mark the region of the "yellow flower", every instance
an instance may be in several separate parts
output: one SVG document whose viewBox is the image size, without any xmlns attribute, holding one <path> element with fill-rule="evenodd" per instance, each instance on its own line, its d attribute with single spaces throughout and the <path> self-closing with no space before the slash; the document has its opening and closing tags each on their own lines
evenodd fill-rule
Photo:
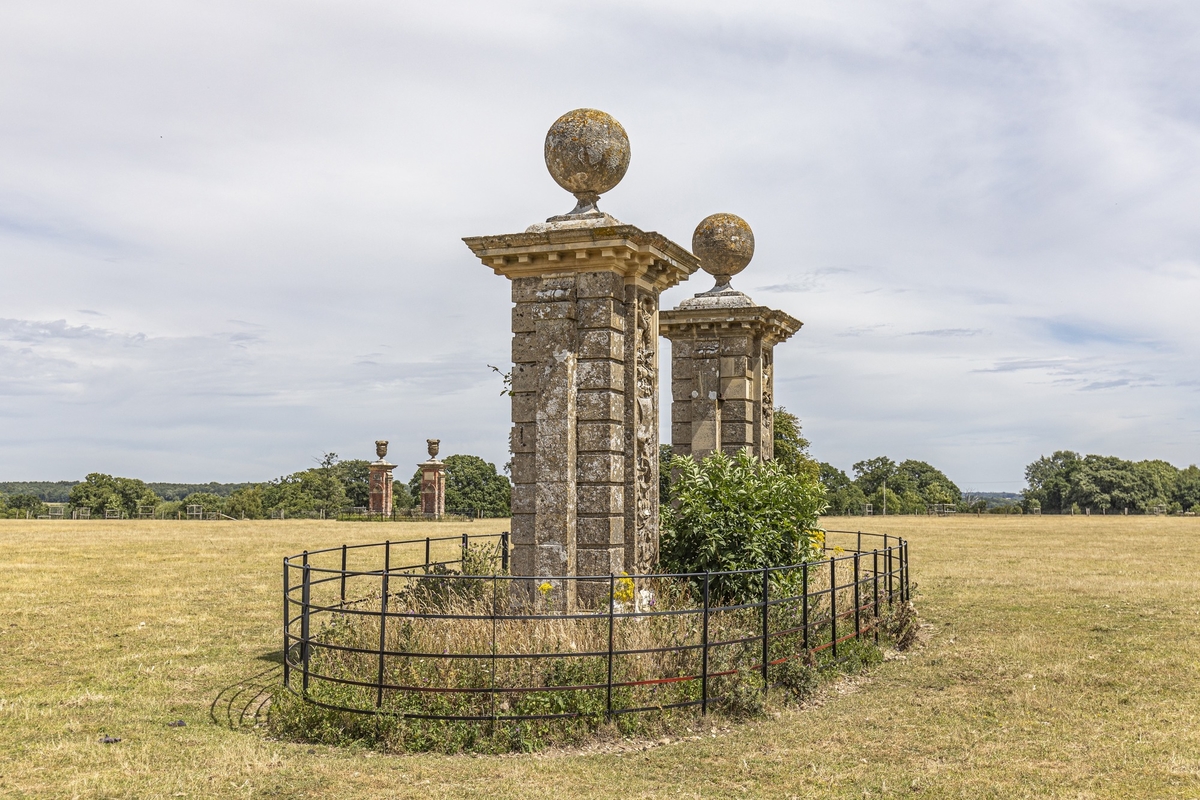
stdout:
<svg viewBox="0 0 1200 800">
<path fill-rule="evenodd" d="M 546 581 L 538 586 L 538 591 L 544 596 L 548 595 L 554 588 L 552 582 Z"/>
<path fill-rule="evenodd" d="M 613 593 L 613 600 L 617 602 L 626 603 L 633 601 L 635 588 L 634 581 L 623 572 L 621 578 L 616 581 Z"/>
</svg>

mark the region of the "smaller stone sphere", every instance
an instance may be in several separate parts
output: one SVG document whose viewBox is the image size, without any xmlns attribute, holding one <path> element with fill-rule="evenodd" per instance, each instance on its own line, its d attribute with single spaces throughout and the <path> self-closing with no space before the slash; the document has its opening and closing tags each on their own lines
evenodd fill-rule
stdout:
<svg viewBox="0 0 1200 800">
<path fill-rule="evenodd" d="M 546 135 L 544 151 L 545 163 L 554 180 L 563 188 L 581 198 L 589 198 L 593 203 L 597 196 L 615 187 L 626 173 L 630 159 L 630 146 L 626 132 L 617 120 L 605 112 L 584 108 L 568 112 L 555 121 Z"/>
<path fill-rule="evenodd" d="M 743 270 L 752 259 L 755 245 L 753 232 L 747 222 L 734 214 L 718 213 L 707 217 L 696 227 L 692 240 L 693 254 L 699 259 L 702 268 L 721 282 L 728 282 L 729 278 Z"/>
</svg>

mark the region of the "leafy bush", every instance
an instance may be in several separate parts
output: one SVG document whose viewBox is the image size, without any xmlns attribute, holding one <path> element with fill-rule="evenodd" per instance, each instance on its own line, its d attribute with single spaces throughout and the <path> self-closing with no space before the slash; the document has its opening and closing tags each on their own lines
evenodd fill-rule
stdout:
<svg viewBox="0 0 1200 800">
<path fill-rule="evenodd" d="M 807 478 L 792 474 L 776 462 L 758 460 L 746 449 L 731 457 L 718 452 L 698 463 L 690 458 L 673 456 L 670 467 L 676 476 L 670 490 L 670 503 L 662 508 L 660 569 L 673 573 L 727 572 L 797 564 L 821 556 L 814 530 L 818 516 L 825 507 L 825 490 L 814 473 Z M 710 592 L 716 600 L 741 602 L 755 599 L 762 586 L 756 574 L 714 576 L 710 582 Z M 778 582 L 799 579 L 796 573 L 789 579 L 778 573 L 772 577 Z"/>
</svg>

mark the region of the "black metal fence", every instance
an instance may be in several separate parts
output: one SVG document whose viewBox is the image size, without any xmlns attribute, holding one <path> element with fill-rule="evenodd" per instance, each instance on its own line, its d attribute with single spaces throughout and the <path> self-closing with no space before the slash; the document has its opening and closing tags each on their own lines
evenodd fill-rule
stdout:
<svg viewBox="0 0 1200 800">
<path fill-rule="evenodd" d="M 879 638 L 880 624 L 892 606 L 910 599 L 908 542 L 896 536 L 858 532 L 826 531 L 823 558 L 796 565 L 720 573 L 538 577 L 508 576 L 509 534 L 433 537 L 324 549 L 283 559 L 284 684 L 306 700 L 335 710 L 436 720 L 506 721 L 617 715 L 695 706 L 704 713 L 740 679 L 751 675 L 769 689 L 781 666 L 797 660 L 810 664 L 824 650 L 834 659 L 850 639 Z M 452 568 L 478 569 L 481 562 L 499 573 L 469 576 Z M 734 601 L 726 587 L 740 586 Z"/>
</svg>

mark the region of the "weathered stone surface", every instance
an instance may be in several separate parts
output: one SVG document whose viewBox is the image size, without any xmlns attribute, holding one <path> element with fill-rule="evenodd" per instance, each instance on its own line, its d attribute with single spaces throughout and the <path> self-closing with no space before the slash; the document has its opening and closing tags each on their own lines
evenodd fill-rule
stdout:
<svg viewBox="0 0 1200 800">
<path fill-rule="evenodd" d="M 584 330 L 581 334 L 579 341 L 579 355 L 581 359 L 609 359 L 622 363 L 624 359 L 624 335 L 619 331 L 609 328 Z"/>
<path fill-rule="evenodd" d="M 587 453 L 581 452 L 577 457 L 577 473 L 580 484 L 587 483 L 622 483 L 625 477 L 624 473 L 625 461 L 622 454 L 610 453 Z"/>
<path fill-rule="evenodd" d="M 624 280 L 620 274 L 613 272 L 605 271 L 603 272 L 582 273 L 577 276 L 576 283 L 577 297 L 581 299 L 590 298 L 619 298 L 624 296 Z"/>
<path fill-rule="evenodd" d="M 619 422 L 623 421 L 624 401 L 623 392 L 614 390 L 596 390 L 594 391 L 580 391 L 577 398 L 577 408 L 580 421 L 598 421 Z"/>
<path fill-rule="evenodd" d="M 623 560 L 623 550 L 619 547 L 579 549 L 578 553 L 578 574 L 602 576 L 618 574 L 625 571 Z M 610 586 L 606 584 L 602 586 L 596 586 L 592 591 L 597 596 L 603 597 L 607 595 Z M 581 595 L 589 590 L 582 586 L 578 589 Z"/>
<path fill-rule="evenodd" d="M 490 269 L 513 280 L 512 462 L 514 531 L 520 524 L 523 534 L 514 536 L 513 572 L 531 575 L 607 574 L 643 564 L 648 570 L 657 552 L 657 321 L 659 293 L 698 267 L 694 257 L 665 238 L 588 213 L 585 219 L 557 220 L 531 227 L 526 233 L 468 239 L 467 243 Z M 607 591 L 606 581 L 589 587 L 566 582 L 563 592 Z"/>
<path fill-rule="evenodd" d="M 598 517 L 578 516 L 577 521 L 577 526 L 579 547 L 596 547 L 619 546 L 623 544 L 624 532 L 624 521 L 622 517 L 605 515 Z"/>
<path fill-rule="evenodd" d="M 576 317 L 580 328 L 592 329 L 599 328 L 609 328 L 621 331 L 625 328 L 623 315 L 624 311 L 624 304 L 616 301 L 606 299 L 578 300 Z"/>
<path fill-rule="evenodd" d="M 611 389 L 618 391 L 625 391 L 625 372 L 621 362 L 608 359 L 599 360 L 580 360 L 578 372 L 578 389 L 582 391 Z"/>
<path fill-rule="evenodd" d="M 535 454 L 531 453 L 512 453 L 511 458 L 511 478 L 514 483 L 525 485 L 535 483 L 536 477 Z"/>
<path fill-rule="evenodd" d="M 513 453 L 528 453 L 533 454 L 536 450 L 536 424 L 525 423 L 521 424 L 513 424 L 510 436 L 510 446 Z"/>
<path fill-rule="evenodd" d="M 620 453 L 624 451 L 624 430 L 621 424 L 590 422 L 578 422 L 578 447 L 580 451 L 608 451 Z"/>
</svg>

